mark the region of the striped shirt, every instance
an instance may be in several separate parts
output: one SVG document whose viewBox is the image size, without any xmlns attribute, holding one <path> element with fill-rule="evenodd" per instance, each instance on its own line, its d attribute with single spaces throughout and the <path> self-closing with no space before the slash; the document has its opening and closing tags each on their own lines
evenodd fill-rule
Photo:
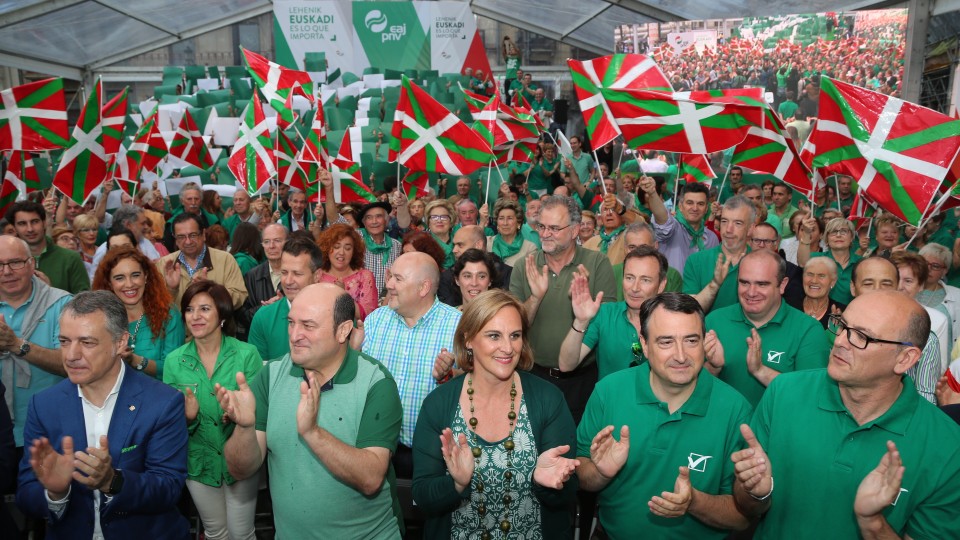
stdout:
<svg viewBox="0 0 960 540">
<path fill-rule="evenodd" d="M 432 374 L 435 359 L 443 347 L 452 351 L 455 331 L 461 317 L 460 311 L 435 299 L 430 309 L 411 327 L 390 307 L 381 307 L 372 312 L 364 322 L 364 339 L 362 352 L 379 361 L 389 370 L 397 384 L 403 409 L 403 418 L 400 435 L 401 444 L 411 447 L 418 414 L 424 398 L 437 386 Z"/>
</svg>

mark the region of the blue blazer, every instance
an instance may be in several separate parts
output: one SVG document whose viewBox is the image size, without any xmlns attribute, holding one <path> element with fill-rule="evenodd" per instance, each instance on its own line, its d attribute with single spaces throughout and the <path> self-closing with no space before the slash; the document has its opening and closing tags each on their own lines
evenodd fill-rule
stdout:
<svg viewBox="0 0 960 540">
<path fill-rule="evenodd" d="M 154 379 L 123 365 L 125 372 L 107 434 L 113 467 L 123 471 L 124 483 L 122 490 L 108 502 L 106 496 L 101 493 L 100 518 L 102 532 L 107 539 L 139 538 L 180 540 L 189 538 L 189 524 L 177 509 L 187 472 L 187 434 L 183 394 Z M 44 488 L 37 479 L 29 462 L 32 441 L 45 436 L 58 452 L 62 452 L 62 437 L 71 435 L 77 452 L 98 445 L 100 441 L 87 441 L 81 400 L 76 385 L 66 379 L 32 397 L 24 429 L 25 452 L 20 464 L 16 503 L 26 515 L 47 520 L 47 539 L 91 538 L 94 530 L 94 491 L 76 481 L 72 482 L 68 505 L 59 519 L 49 511 Z"/>
</svg>

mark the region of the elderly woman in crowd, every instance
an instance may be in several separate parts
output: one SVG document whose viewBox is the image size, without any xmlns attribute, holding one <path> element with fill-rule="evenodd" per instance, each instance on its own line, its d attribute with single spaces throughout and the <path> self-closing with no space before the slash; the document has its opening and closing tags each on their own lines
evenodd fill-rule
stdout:
<svg viewBox="0 0 960 540">
<path fill-rule="evenodd" d="M 874 219 L 873 224 L 874 239 L 875 243 L 871 247 L 871 239 L 866 235 L 860 238 L 857 253 L 865 257 L 875 255 L 889 256 L 897 245 L 900 244 L 900 221 L 888 214 L 884 214 Z"/>
<path fill-rule="evenodd" d="M 927 278 L 921 291 L 916 295 L 915 299 L 924 306 L 937 309 L 949 316 L 952 323 L 954 337 L 960 336 L 960 288 L 945 284 L 946 276 L 950 271 L 953 258 L 953 253 L 945 246 L 935 243 L 929 243 L 919 250 L 919 255 L 926 260 L 928 269 Z"/>
<path fill-rule="evenodd" d="M 51 234 L 54 243 L 61 247 L 75 252 L 79 250 L 79 241 L 72 228 L 68 226 L 58 225 L 53 227 Z"/>
<path fill-rule="evenodd" d="M 520 232 L 523 222 L 523 213 L 519 204 L 509 199 L 501 198 L 496 203 L 494 207 L 494 217 L 498 234 L 487 237 L 487 245 L 489 250 L 501 258 L 506 265 L 513 267 L 517 261 L 521 261 L 530 253 L 534 252 L 537 248 L 535 244 L 523 238 Z"/>
<path fill-rule="evenodd" d="M 533 364 L 532 350 L 527 340 L 528 325 L 522 304 L 506 291 L 489 290 L 467 304 L 454 338 L 454 353 L 458 367 L 466 372 L 433 390 L 422 403 L 413 440 L 414 473 L 413 498 L 426 516 L 424 538 L 506 538 L 519 533 L 529 538 L 562 538 L 570 536 L 569 506 L 574 499 L 578 483 L 574 474 L 578 462 L 574 459 L 575 425 L 561 393 L 555 386 L 527 372 Z"/>
<path fill-rule="evenodd" d="M 428 204 L 425 209 L 425 213 L 429 232 L 444 251 L 445 255 L 444 262 L 441 266 L 442 270 L 453 266 L 455 259 L 452 251 L 453 245 L 453 219 L 456 214 L 453 206 L 449 201 L 442 199 L 438 199 Z"/>
<path fill-rule="evenodd" d="M 354 300 L 358 308 L 358 316 L 362 320 L 377 307 L 378 293 L 373 272 L 364 268 L 365 243 L 359 233 L 346 224 L 338 223 L 331 226 L 321 233 L 318 244 L 323 254 L 320 281 L 334 283 L 344 288 Z"/>
<path fill-rule="evenodd" d="M 814 219 L 808 217 L 803 222 L 800 229 L 800 238 L 797 257 L 798 265 L 805 266 L 809 259 L 813 257 L 827 257 L 833 260 L 838 266 L 838 274 L 837 281 L 830 294 L 830 298 L 839 303 L 846 305 L 852 300 L 850 285 L 853 269 L 857 262 L 863 258 L 854 251 L 854 240 L 856 236 L 854 224 L 850 221 L 841 217 L 830 220 L 826 225 L 824 233 L 828 249 L 824 252 L 812 251 L 813 230 L 817 225 Z"/>
<path fill-rule="evenodd" d="M 792 306 L 819 321 L 825 330 L 827 328 L 829 317 L 833 314 L 842 312 L 846 308 L 845 304 L 839 303 L 831 298 L 830 293 L 837 285 L 839 277 L 837 263 L 828 257 L 811 257 L 803 268 L 802 281 L 804 295 L 802 301 L 797 305 Z"/>
<path fill-rule="evenodd" d="M 583 210 L 580 217 L 582 218 L 580 230 L 578 237 L 578 242 L 581 246 L 596 234 L 596 229 L 597 221 L 596 214 L 588 210 Z"/>
<path fill-rule="evenodd" d="M 233 430 L 235 425 L 224 420 L 224 413 L 215 396 L 215 384 L 231 390 L 237 390 L 236 374 L 242 372 L 250 382 L 264 365 L 256 347 L 232 338 L 233 303 L 230 294 L 224 286 L 208 280 L 200 280 L 191 284 L 185 291 L 181 301 L 183 320 L 194 340 L 169 353 L 162 381 L 185 393 L 185 413 L 189 435 L 186 486 L 198 510 L 206 539 L 255 539 L 254 522 L 259 475 L 238 481 L 229 474 L 223 449 Z"/>
<path fill-rule="evenodd" d="M 130 338 L 128 347 L 120 352 L 121 356 L 131 367 L 160 379 L 163 375 L 164 362 L 167 355 L 184 343 L 184 328 L 179 314 L 173 304 L 173 299 L 155 265 L 141 252 L 131 245 L 108 250 L 102 259 L 92 282 L 92 289 L 111 291 L 121 300 L 127 310 Z"/>
</svg>

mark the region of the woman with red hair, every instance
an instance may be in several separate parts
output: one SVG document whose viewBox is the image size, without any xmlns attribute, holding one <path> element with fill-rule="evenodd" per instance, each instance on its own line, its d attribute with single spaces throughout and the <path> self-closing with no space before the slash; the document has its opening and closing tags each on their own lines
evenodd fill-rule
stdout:
<svg viewBox="0 0 960 540">
<path fill-rule="evenodd" d="M 324 256 L 321 270 L 320 281 L 337 284 L 345 289 L 355 301 L 358 307 L 359 316 L 362 320 L 377 307 L 379 295 L 373 273 L 364 268 L 364 256 L 365 244 L 361 236 L 350 225 L 339 223 L 330 226 L 319 235 L 318 244 Z"/>
<path fill-rule="evenodd" d="M 185 338 L 184 327 L 180 316 L 173 303 L 173 299 L 160 273 L 147 257 L 134 247 L 122 247 L 109 250 L 99 264 L 93 279 L 92 289 L 111 291 L 121 300 L 127 310 L 130 337 L 128 346 L 120 351 L 121 358 L 133 368 L 162 380 L 164 360 L 169 353 L 183 345 Z"/>
<path fill-rule="evenodd" d="M 402 243 L 402 253 L 417 252 L 425 253 L 436 261 L 440 270 L 443 271 L 446 258 L 446 254 L 444 248 L 436 241 L 434 236 L 430 233 L 422 231 L 412 231 L 403 236 Z"/>
</svg>

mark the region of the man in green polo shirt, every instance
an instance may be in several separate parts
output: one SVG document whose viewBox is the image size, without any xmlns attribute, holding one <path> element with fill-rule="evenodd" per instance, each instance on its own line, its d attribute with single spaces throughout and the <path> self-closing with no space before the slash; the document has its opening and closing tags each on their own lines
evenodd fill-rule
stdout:
<svg viewBox="0 0 960 540">
<path fill-rule="evenodd" d="M 738 303 L 712 312 L 706 318 L 707 330 L 714 330 L 723 348 L 724 357 L 722 361 L 712 358 L 710 363 L 723 365 L 718 377 L 737 390 L 755 407 L 770 382 L 782 373 L 798 370 L 826 367 L 829 345 L 819 321 L 786 304 L 782 296 L 787 284 L 785 260 L 768 249 L 753 251 L 742 259 L 737 274 Z"/>
<path fill-rule="evenodd" d="M 783 183 L 777 183 L 772 189 L 773 204 L 768 208 L 768 217 L 767 222 L 777 228 L 781 238 L 791 238 L 794 234 L 790 227 L 789 220 L 798 209 L 792 202 L 793 190 L 787 185 Z"/>
<path fill-rule="evenodd" d="M 747 239 L 756 221 L 756 207 L 745 197 L 739 195 L 730 198 L 724 203 L 720 220 L 720 245 L 693 253 L 688 258 L 684 266 L 683 279 L 683 292 L 694 296 L 700 303 L 706 312 L 735 304 L 737 300 L 737 287 L 736 283 L 737 267 L 741 259 L 748 251 Z"/>
<path fill-rule="evenodd" d="M 308 238 L 296 237 L 287 240 L 284 245 L 280 263 L 280 283 L 284 297 L 257 310 L 250 325 L 248 342 L 257 348 L 262 358 L 266 361 L 278 360 L 290 351 L 290 343 L 287 328 L 287 318 L 293 301 L 304 288 L 319 281 L 320 270 L 322 262 L 322 254 L 319 246 Z"/>
<path fill-rule="evenodd" d="M 561 345 L 559 359 L 560 370 L 566 372 L 575 370 L 591 351 L 597 348 L 596 360 L 599 380 L 612 373 L 630 367 L 632 362 L 644 359 L 639 351 L 634 350 L 634 345 L 639 343 L 640 325 L 640 308 L 645 301 L 662 292 L 666 284 L 667 260 L 661 253 L 651 246 L 642 246 L 628 252 L 623 265 L 622 289 L 627 300 L 602 304 L 602 291 L 595 298 L 590 295 L 587 277 L 575 274 L 571 288 L 571 304 L 575 319 Z"/>
<path fill-rule="evenodd" d="M 663 293 L 646 302 L 641 309 L 642 332 L 641 343 L 649 361 L 636 367 L 614 373 L 599 382 L 578 428 L 578 474 L 582 488 L 599 493 L 600 522 L 611 538 L 722 539 L 732 530 L 745 528 L 749 521 L 737 510 L 732 494 L 735 470 L 728 453 L 745 447 L 736 428 L 750 415 L 750 406 L 737 392 L 702 369 L 705 364 L 703 310 L 694 298 L 680 293 Z"/>
<path fill-rule="evenodd" d="M 26 242 L 30 249 L 30 254 L 36 261 L 36 269 L 48 277 L 50 286 L 74 294 L 90 289 L 89 277 L 79 253 L 59 246 L 45 233 L 46 212 L 42 204 L 27 200 L 16 202 L 8 209 L 5 218 L 14 226 L 17 236 Z"/>
<path fill-rule="evenodd" d="M 355 315 L 355 303 L 348 293 L 334 284 L 309 285 L 298 294 L 289 311 L 291 353 L 264 367 L 248 385 L 242 373 L 236 374 L 238 390 L 230 391 L 217 385 L 218 401 L 235 427 L 223 450 L 230 473 L 239 480 L 252 477 L 268 458 L 277 537 L 304 539 L 337 538 L 401 539 L 402 522 L 389 458 L 396 445 L 401 423 L 402 409 L 396 383 L 388 371 L 376 360 L 347 346 Z M 323 509 L 318 511 L 318 501 L 322 501 Z"/>
<path fill-rule="evenodd" d="M 656 234 L 651 225 L 643 221 L 639 221 L 626 226 L 623 233 L 625 252 L 630 252 L 642 246 L 650 246 L 659 250 L 659 243 L 656 239 Z M 676 269 L 668 266 L 666 274 L 666 283 L 662 292 L 681 292 L 683 282 L 682 277 Z M 624 301 L 623 279 L 624 271 L 624 263 L 613 265 L 614 278 L 617 285 L 617 302 Z"/>
<path fill-rule="evenodd" d="M 907 372 L 919 359 L 929 331 L 929 319 L 922 307 L 909 297 L 894 291 L 877 291 L 854 298 L 832 329 L 837 335 L 826 369 L 785 374 L 771 384 L 748 426 L 741 428 L 749 447 L 732 455 L 738 472 L 733 491 L 740 509 L 751 517 L 765 514 L 754 537 L 758 539 L 883 538 L 945 539 L 957 537 L 960 520 L 960 429 L 950 418 L 920 396 Z"/>
</svg>

